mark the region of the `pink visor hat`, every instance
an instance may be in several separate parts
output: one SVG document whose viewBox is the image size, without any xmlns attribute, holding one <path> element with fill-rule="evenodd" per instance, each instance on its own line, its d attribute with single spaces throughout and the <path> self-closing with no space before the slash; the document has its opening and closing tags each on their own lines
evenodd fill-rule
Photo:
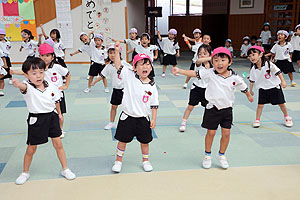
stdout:
<svg viewBox="0 0 300 200">
<path fill-rule="evenodd" d="M 224 47 L 219 47 L 215 49 L 214 49 L 212 53 L 211 57 L 213 57 L 217 54 L 223 53 L 227 55 L 231 58 L 232 58 L 230 51 L 226 48 Z"/>
<path fill-rule="evenodd" d="M 5 35 L 6 35 L 6 33 L 5 29 L 0 29 L 0 34 Z"/>
<path fill-rule="evenodd" d="M 135 65 L 139 60 L 148 59 L 150 60 L 152 66 L 152 60 L 151 59 L 147 54 L 141 53 L 142 54 L 138 54 L 134 57 L 133 62 L 133 66 L 135 66 Z"/>
<path fill-rule="evenodd" d="M 54 51 L 53 47 L 52 47 L 48 44 L 46 43 L 42 43 L 44 44 L 41 44 L 39 48 L 38 49 L 38 50 L 41 56 L 42 55 L 54 53 Z"/>
<path fill-rule="evenodd" d="M 263 48 L 259 46 L 251 46 L 247 51 L 247 52 L 252 49 L 254 49 L 259 50 L 259 51 L 264 53 L 265 52 Z"/>
<path fill-rule="evenodd" d="M 108 46 L 107 51 L 109 51 L 111 49 L 115 49 L 115 45 L 116 44 L 112 43 Z M 120 47 L 120 54 L 122 51 L 122 47 Z"/>
</svg>

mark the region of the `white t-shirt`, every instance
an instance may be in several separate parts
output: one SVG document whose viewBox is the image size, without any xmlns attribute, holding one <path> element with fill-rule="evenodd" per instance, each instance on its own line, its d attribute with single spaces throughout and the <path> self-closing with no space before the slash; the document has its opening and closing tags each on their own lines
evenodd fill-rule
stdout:
<svg viewBox="0 0 300 200">
<path fill-rule="evenodd" d="M 201 39 L 197 42 L 195 39 L 195 45 L 197 45 L 201 46 L 203 43 Z"/>
<path fill-rule="evenodd" d="M 113 63 L 108 63 L 102 71 L 100 75 L 101 76 L 104 78 L 108 76 L 109 75 L 111 77 L 112 81 L 112 87 L 116 89 L 123 89 L 124 87 L 123 81 L 119 74 L 116 72 L 118 72 Z M 122 60 L 120 64 L 129 68 L 132 68 L 130 64 L 129 64 L 124 60 Z"/>
<path fill-rule="evenodd" d="M 271 31 L 261 31 L 260 37 L 262 40 L 262 44 L 270 44 L 269 42 L 269 38 L 270 40 L 272 38 L 271 33 Z"/>
<path fill-rule="evenodd" d="M 10 41 L 4 41 L 0 42 L 0 50 L 1 48 L 4 53 L 5 57 L 9 57 L 8 56 L 10 53 L 11 45 Z"/>
<path fill-rule="evenodd" d="M 123 79 L 124 85 L 124 93 L 122 102 L 123 110 L 127 115 L 134 117 L 146 117 L 151 115 L 151 108 L 158 108 L 159 104 L 158 98 L 158 94 L 155 82 L 152 80 L 148 83 L 144 83 L 139 79 L 138 75 L 134 72 L 132 68 L 127 65 L 122 66 L 119 70 L 120 77 Z"/>
<path fill-rule="evenodd" d="M 80 52 L 85 52 L 91 57 L 92 56 L 91 49 L 89 46 L 89 44 L 85 44 L 81 46 L 78 50 Z"/>
<path fill-rule="evenodd" d="M 105 64 L 105 60 L 107 57 L 107 51 L 103 45 L 99 50 L 96 46 L 95 42 L 92 40 L 91 39 L 90 46 L 89 44 L 91 51 L 91 60 L 96 63 L 104 65 Z"/>
<path fill-rule="evenodd" d="M 233 47 L 231 46 L 227 48 L 225 45 L 225 49 L 226 47 L 232 54 L 233 52 Z"/>
<path fill-rule="evenodd" d="M 57 102 L 61 99 L 61 95 L 60 92 L 57 87 L 52 84 L 47 82 L 48 81 L 44 81 L 45 89 L 44 91 L 39 90 L 41 89 L 36 88 L 34 84 L 33 84 L 28 80 L 23 81 L 27 86 L 27 87 L 26 91 L 22 92 L 27 105 L 27 110 L 28 108 L 29 113 L 36 113 L 34 114 L 43 113 L 49 113 L 55 110 L 56 108 L 56 102 Z"/>
<path fill-rule="evenodd" d="M 161 42 L 160 40 L 161 46 L 161 47 L 165 55 L 168 54 L 172 55 L 176 55 L 177 54 L 177 50 L 181 49 L 180 48 L 178 44 L 178 41 L 176 45 L 174 45 L 174 42 L 168 39 L 170 38 L 166 37 L 161 39 L 163 40 Z"/>
<path fill-rule="evenodd" d="M 4 63 L 2 57 L 4 57 L 4 54 L 1 48 L 0 51 L 0 75 L 5 75 L 3 76 L 7 75 L 7 71 L 5 70 L 3 66 L 4 66 Z"/>
<path fill-rule="evenodd" d="M 124 42 L 129 45 L 129 49 L 131 49 L 135 48 L 140 45 L 141 45 L 140 38 L 139 38 L 135 40 L 129 39 L 125 39 Z"/>
<path fill-rule="evenodd" d="M 28 41 L 30 42 L 25 42 L 23 41 L 21 45 L 25 50 L 27 54 L 27 56 L 36 56 L 38 52 L 37 53 L 38 47 L 38 42 L 33 40 Z"/>
<path fill-rule="evenodd" d="M 195 63 L 196 63 L 196 62 L 198 58 L 198 51 L 199 47 L 203 44 L 201 43 L 197 43 L 199 44 L 192 45 L 191 49 L 194 53 L 194 55 L 192 59 L 192 62 Z"/>
<path fill-rule="evenodd" d="M 274 54 L 275 54 L 275 58 L 276 62 L 278 60 L 289 60 L 287 61 L 291 62 L 290 53 L 294 52 L 293 51 L 293 48 L 291 44 L 292 43 L 287 42 L 283 45 L 285 46 L 282 46 L 277 43 L 273 46 L 270 52 Z"/>
<path fill-rule="evenodd" d="M 146 47 L 146 48 L 141 45 L 138 45 L 135 49 L 135 50 L 138 54 L 143 53 L 149 56 L 153 62 L 154 52 L 154 51 L 159 49 L 158 48 L 156 45 L 151 45 L 148 47 Z"/>
<path fill-rule="evenodd" d="M 241 49 L 241 56 L 244 55 L 248 56 L 247 55 L 247 52 L 248 50 L 251 46 L 250 42 L 247 46 L 244 44 L 242 44 L 240 51 Z"/>
<path fill-rule="evenodd" d="M 195 79 L 194 77 L 193 83 L 191 87 L 191 89 L 194 89 L 195 88 L 194 84 L 195 85 L 201 88 L 206 88 L 208 84 L 209 79 L 205 79 L 203 78 L 199 79 L 196 77 Z M 203 64 L 202 62 L 200 65 L 200 66 L 195 65 L 195 66 L 194 70 L 197 74 L 199 70 L 207 70 Z M 212 65 L 211 66 L 212 68 Z"/>
<path fill-rule="evenodd" d="M 61 58 L 65 55 L 63 50 L 65 50 L 65 48 L 62 41 L 60 39 L 59 42 L 55 42 L 53 49 L 54 49 L 54 54 L 55 52 L 56 57 L 61 57 Z"/>
<path fill-rule="evenodd" d="M 290 43 L 292 44 L 293 50 L 295 50 L 300 51 L 300 35 L 297 35 L 293 34 L 293 37 L 292 35 Z"/>
<path fill-rule="evenodd" d="M 263 68 L 259 69 L 255 66 L 252 67 L 250 71 L 250 75 L 249 80 L 250 82 L 255 83 L 257 89 L 261 89 L 260 88 L 267 90 L 265 89 L 270 89 L 276 87 L 278 87 L 281 82 L 278 76 L 281 72 L 279 68 L 274 64 L 272 62 L 268 62 L 266 61 L 262 67 Z M 270 63 L 270 67 L 269 69 L 269 64 L 267 63 Z M 268 72 L 269 70 L 269 74 Z"/>
<path fill-rule="evenodd" d="M 230 76 L 225 78 L 217 73 L 213 68 L 211 69 L 202 69 L 198 71 L 197 75 L 198 79 L 203 79 L 208 80 L 208 84 L 205 93 L 205 97 L 209 103 L 207 104 L 206 108 L 209 109 L 213 107 L 214 105 L 218 110 L 226 108 L 233 107 L 234 102 L 235 98 L 234 93 L 235 89 L 242 90 L 240 91 L 245 92 L 249 89 L 248 88 L 246 84 L 241 77 L 231 70 L 230 71 Z"/>
</svg>

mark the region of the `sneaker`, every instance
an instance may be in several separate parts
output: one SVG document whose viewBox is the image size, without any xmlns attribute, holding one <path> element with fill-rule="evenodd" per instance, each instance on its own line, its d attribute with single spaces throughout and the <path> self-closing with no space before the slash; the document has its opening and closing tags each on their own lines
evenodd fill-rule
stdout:
<svg viewBox="0 0 300 200">
<path fill-rule="evenodd" d="M 121 170 L 122 166 L 122 162 L 118 161 L 115 161 L 113 167 L 112 166 L 112 171 L 117 172 L 115 173 L 119 173 Z"/>
<path fill-rule="evenodd" d="M 10 85 L 14 84 L 12 83 L 14 82 L 10 79 L 8 83 Z"/>
<path fill-rule="evenodd" d="M 291 87 L 295 87 L 297 85 L 296 82 L 292 81 L 291 82 Z"/>
<path fill-rule="evenodd" d="M 150 172 L 154 169 L 153 168 L 150 162 L 148 161 L 144 161 L 143 164 L 143 168 L 145 172 Z"/>
<path fill-rule="evenodd" d="M 104 91 L 105 93 L 109 93 L 109 89 L 107 88 L 105 88 Z"/>
<path fill-rule="evenodd" d="M 29 179 L 30 175 L 29 173 L 22 172 L 16 180 L 15 184 L 16 183 L 18 185 L 22 185 L 23 184 Z"/>
<path fill-rule="evenodd" d="M 84 91 L 84 93 L 89 93 L 90 91 L 89 87 L 88 89 L 87 87 Z"/>
<path fill-rule="evenodd" d="M 115 128 L 116 126 L 113 122 L 109 122 L 104 128 L 106 130 L 110 130 L 111 128 Z"/>
<path fill-rule="evenodd" d="M 229 166 L 229 165 L 225 156 L 223 155 L 220 156 L 219 154 L 216 156 L 220 164 L 223 169 L 227 169 Z"/>
<path fill-rule="evenodd" d="M 61 139 L 65 137 L 64 136 L 65 132 L 62 131 L 62 134 L 60 136 Z"/>
<path fill-rule="evenodd" d="M 0 90 L 0 96 L 4 96 L 4 94 L 3 90 Z"/>
<path fill-rule="evenodd" d="M 163 72 L 161 76 L 164 78 L 165 78 L 166 74 L 165 76 L 165 72 L 164 74 Z"/>
<path fill-rule="evenodd" d="M 207 155 L 205 155 L 205 156 L 202 163 L 203 168 L 207 169 L 211 168 L 212 163 L 212 159 L 211 156 Z"/>
<path fill-rule="evenodd" d="M 91 76 L 87 76 L 86 80 L 89 80 L 89 77 Z"/>
<path fill-rule="evenodd" d="M 257 128 L 260 127 L 260 121 L 259 120 L 255 120 L 253 123 L 253 128 Z"/>
<path fill-rule="evenodd" d="M 186 128 L 186 126 L 187 125 L 183 124 L 179 127 L 179 131 L 181 132 L 185 132 Z"/>
<path fill-rule="evenodd" d="M 285 126 L 290 127 L 294 126 L 293 125 L 292 118 L 290 116 L 286 116 L 288 117 L 285 117 Z"/>
<path fill-rule="evenodd" d="M 61 175 L 67 179 L 68 180 L 72 180 L 76 178 L 76 176 L 71 170 L 67 168 L 67 169 L 61 171 Z"/>
<path fill-rule="evenodd" d="M 187 89 L 187 83 L 184 83 L 183 88 L 183 89 Z"/>
</svg>

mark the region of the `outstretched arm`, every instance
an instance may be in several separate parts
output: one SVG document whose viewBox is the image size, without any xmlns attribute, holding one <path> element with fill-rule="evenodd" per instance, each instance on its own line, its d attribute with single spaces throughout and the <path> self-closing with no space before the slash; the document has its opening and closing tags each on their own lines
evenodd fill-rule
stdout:
<svg viewBox="0 0 300 200">
<path fill-rule="evenodd" d="M 41 27 L 42 34 L 46 40 L 48 38 L 47 33 L 46 35 L 45 31 L 43 27 L 43 24 L 40 24 L 40 29 Z"/>
<path fill-rule="evenodd" d="M 157 32 L 158 38 L 161 42 L 162 39 L 159 29 Z"/>
<path fill-rule="evenodd" d="M 26 91 L 27 87 L 28 86 L 24 83 L 18 81 L 20 80 L 16 79 L 13 79 L 13 83 L 14 87 L 18 88 L 22 91 Z"/>
<path fill-rule="evenodd" d="M 179 74 L 177 73 L 187 76 L 192 77 L 196 77 L 197 75 L 195 71 L 193 70 L 184 70 L 177 67 L 173 67 L 172 69 L 172 73 L 175 74 Z"/>
<path fill-rule="evenodd" d="M 116 69 L 117 69 L 118 71 L 121 66 L 120 50 L 120 44 L 121 43 L 117 42 L 115 44 L 115 59 L 114 61 Z"/>
</svg>

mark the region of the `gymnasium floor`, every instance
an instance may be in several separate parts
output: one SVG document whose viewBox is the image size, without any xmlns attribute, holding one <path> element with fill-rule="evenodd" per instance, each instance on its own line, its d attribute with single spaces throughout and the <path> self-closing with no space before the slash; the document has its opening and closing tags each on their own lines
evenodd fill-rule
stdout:
<svg viewBox="0 0 300 200">
<path fill-rule="evenodd" d="M 115 130 L 107 131 L 102 128 L 108 123 L 110 108 L 110 93 L 105 93 L 102 82 L 98 83 L 89 94 L 82 93 L 88 84 L 86 78 L 89 65 L 74 65 L 68 65 L 72 75 L 72 80 L 69 88 L 66 92 L 67 106 L 64 129 L 67 133 L 62 141 L 66 152 L 69 167 L 79 177 L 73 181 L 68 181 L 59 176 L 60 166 L 55 151 L 50 142 L 38 147 L 30 169 L 31 176 L 28 182 L 22 186 L 15 186 L 14 181 L 22 171 L 23 159 L 26 147 L 26 120 L 28 112 L 22 96 L 18 90 L 10 85 L 6 84 L 5 97 L 0 98 L 0 200 L 23 199 L 127 199 L 133 200 L 138 199 L 238 199 L 298 199 L 300 194 L 300 73 L 294 73 L 294 77 L 298 85 L 293 88 L 289 86 L 284 90 L 289 115 L 293 117 L 294 127 L 286 128 L 283 124 L 283 116 L 279 107 L 268 105 L 264 108 L 262 118 L 262 126 L 257 129 L 251 127 L 255 114 L 257 103 L 257 92 L 255 92 L 255 101 L 251 104 L 242 93 L 236 91 L 236 100 L 234 108 L 234 125 L 231 131 L 231 141 L 226 155 L 230 165 L 229 170 L 221 170 L 215 157 L 219 147 L 220 133 L 218 129 L 213 146 L 213 164 L 212 169 L 206 170 L 202 168 L 202 163 L 204 148 L 204 139 L 206 131 L 200 125 L 204 108 L 197 106 L 189 118 L 186 132 L 180 133 L 178 129 L 188 101 L 189 90 L 181 89 L 185 79 L 184 75 L 177 77 L 170 74 L 170 66 L 168 69 L 166 79 L 161 78 L 162 67 L 156 64 L 155 69 L 160 102 L 157 120 L 157 126 L 153 133 L 154 139 L 150 146 L 150 160 L 154 168 L 152 173 L 144 173 L 141 164 L 141 154 L 138 142 L 134 141 L 128 145 L 125 154 L 122 171 L 120 174 L 112 174 L 111 168 L 114 161 L 117 142 L 113 138 Z M 249 61 L 235 59 L 232 68 L 239 74 L 249 71 Z M 190 61 L 186 59 L 178 62 L 180 67 L 188 69 L 190 65 Z M 112 86 L 109 78 L 108 85 Z"/>
</svg>

